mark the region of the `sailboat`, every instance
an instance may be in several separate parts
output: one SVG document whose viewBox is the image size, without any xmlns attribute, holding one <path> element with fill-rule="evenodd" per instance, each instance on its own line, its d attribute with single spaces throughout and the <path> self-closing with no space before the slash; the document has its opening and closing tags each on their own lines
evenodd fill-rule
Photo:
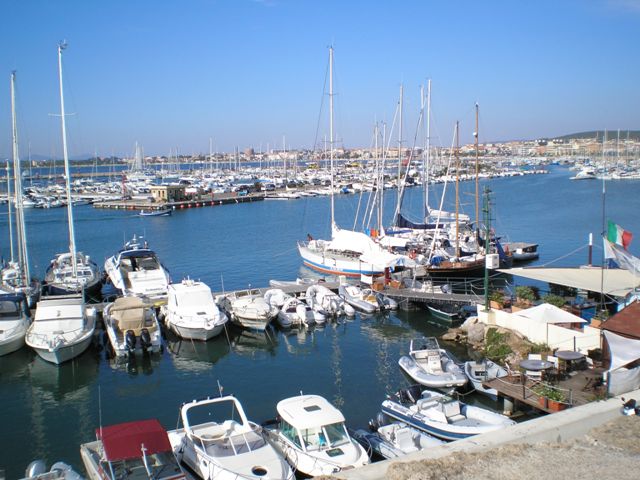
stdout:
<svg viewBox="0 0 640 480">
<path fill-rule="evenodd" d="M 15 197 L 17 246 L 17 261 L 14 257 L 13 239 L 11 225 L 12 221 L 10 213 L 9 221 L 11 260 L 0 272 L 0 291 L 13 294 L 24 294 L 30 307 L 34 307 L 40 295 L 40 282 L 30 277 L 29 260 L 27 247 L 23 197 L 21 168 L 18 150 L 18 136 L 15 103 L 15 85 L 16 73 L 12 71 L 11 78 L 12 133 L 13 153 Z M 8 194 L 9 200 L 8 205 L 9 213 L 11 210 L 10 179 L 8 179 Z"/>
<path fill-rule="evenodd" d="M 65 115 L 62 75 L 62 52 L 66 47 L 66 43 L 60 43 L 58 48 L 59 83 L 60 95 L 63 156 L 64 162 L 69 238 L 69 252 L 56 254 L 46 271 L 45 280 L 47 292 L 51 295 L 59 295 L 78 293 L 84 291 L 85 295 L 90 295 L 99 291 L 101 278 L 97 264 L 91 260 L 89 256 L 77 251 L 76 248 L 73 215 L 73 204 L 71 196 L 71 181 L 67 145 Z"/>
<path fill-rule="evenodd" d="M 323 273 L 356 277 L 363 275 L 383 275 L 386 269 L 390 269 L 402 263 L 405 257 L 390 253 L 364 233 L 339 228 L 335 221 L 334 194 L 334 146 L 333 113 L 333 48 L 329 47 L 329 54 L 330 148 L 331 190 L 330 198 L 331 206 L 331 227 L 332 231 L 331 240 L 314 239 L 309 237 L 307 242 L 298 242 L 298 250 L 306 266 Z"/>
</svg>

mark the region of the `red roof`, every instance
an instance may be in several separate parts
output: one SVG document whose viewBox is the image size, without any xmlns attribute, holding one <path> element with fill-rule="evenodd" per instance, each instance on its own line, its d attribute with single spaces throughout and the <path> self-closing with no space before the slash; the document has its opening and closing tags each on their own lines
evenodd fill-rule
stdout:
<svg viewBox="0 0 640 480">
<path fill-rule="evenodd" d="M 640 301 L 635 301 L 627 306 L 604 322 L 602 324 L 601 329 L 610 331 L 624 336 L 629 338 L 638 339 L 640 338 Z"/>
<path fill-rule="evenodd" d="M 115 461 L 142 457 L 142 445 L 144 445 L 146 455 L 151 455 L 160 452 L 171 451 L 171 446 L 166 432 L 157 419 L 149 419 L 140 421 L 128 422 L 96 429 L 97 439 L 102 440 L 106 458 L 109 461 Z"/>
</svg>

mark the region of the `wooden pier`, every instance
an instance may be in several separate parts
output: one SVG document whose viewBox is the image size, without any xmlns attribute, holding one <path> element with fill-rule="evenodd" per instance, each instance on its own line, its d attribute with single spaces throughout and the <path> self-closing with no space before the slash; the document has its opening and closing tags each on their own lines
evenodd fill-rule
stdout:
<svg viewBox="0 0 640 480">
<path fill-rule="evenodd" d="M 475 294 L 469 293 L 444 293 L 438 288 L 423 289 L 405 288 L 386 288 L 381 293 L 397 301 L 400 307 L 404 309 L 411 309 L 412 306 L 423 304 L 442 305 L 475 305 L 483 302 L 483 298 Z"/>
<path fill-rule="evenodd" d="M 133 210 L 160 210 L 169 209 L 176 210 L 203 207 L 253 202 L 264 200 L 264 194 L 249 194 L 241 196 L 234 193 L 203 196 L 199 198 L 190 200 L 170 202 L 153 202 L 141 200 L 122 200 L 97 202 L 93 203 L 94 208 L 110 209 Z"/>
</svg>

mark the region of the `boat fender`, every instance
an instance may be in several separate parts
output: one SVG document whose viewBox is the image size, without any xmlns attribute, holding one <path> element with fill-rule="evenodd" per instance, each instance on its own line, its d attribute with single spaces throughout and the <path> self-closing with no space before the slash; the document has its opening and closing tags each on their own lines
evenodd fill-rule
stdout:
<svg viewBox="0 0 640 480">
<path fill-rule="evenodd" d="M 136 338 L 135 334 L 133 330 L 127 330 L 125 334 L 125 341 L 127 348 L 128 352 L 132 352 L 135 350 L 136 344 Z"/>
<path fill-rule="evenodd" d="M 149 332 L 148 329 L 144 328 L 141 331 L 140 336 L 140 340 L 141 346 L 145 351 L 149 348 L 151 347 L 151 337 Z"/>
</svg>

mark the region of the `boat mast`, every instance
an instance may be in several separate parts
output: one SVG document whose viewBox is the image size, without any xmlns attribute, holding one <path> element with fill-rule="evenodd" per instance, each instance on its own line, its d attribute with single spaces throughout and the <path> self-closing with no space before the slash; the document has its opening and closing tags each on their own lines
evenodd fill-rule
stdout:
<svg viewBox="0 0 640 480">
<path fill-rule="evenodd" d="M 18 259 L 20 267 L 20 272 L 23 277 L 23 285 L 28 287 L 30 276 L 27 248 L 25 230 L 25 224 L 22 193 L 22 178 L 18 147 L 18 138 L 17 123 L 15 103 L 15 85 L 16 71 L 11 73 L 11 98 L 12 120 L 13 157 L 14 167 L 15 192 L 16 204 L 16 228 L 18 252 Z"/>
<path fill-rule="evenodd" d="M 423 165 L 423 171 L 424 187 L 423 185 L 424 197 L 423 203 L 424 205 L 424 220 L 426 223 L 429 212 L 428 209 L 429 189 L 430 157 L 430 128 L 431 92 L 431 79 L 428 79 L 427 92 L 427 107 L 426 130 L 426 150 L 425 165 Z"/>
<path fill-rule="evenodd" d="M 475 108 L 475 126 L 476 126 L 474 134 L 475 140 L 475 199 L 476 235 L 476 240 L 477 240 L 479 224 L 479 146 L 478 129 L 479 125 L 478 120 L 479 106 L 476 101 Z"/>
<path fill-rule="evenodd" d="M 332 229 L 335 224 L 334 207 L 334 142 L 333 119 L 334 112 L 333 111 L 334 106 L 333 105 L 333 49 L 332 45 L 329 49 L 329 100 L 330 122 L 330 137 L 329 141 L 330 145 L 330 160 L 331 182 L 331 221 Z"/>
<path fill-rule="evenodd" d="M 9 160 L 7 160 L 6 167 L 7 189 L 7 196 L 8 204 L 7 202 L 8 214 L 9 237 L 10 247 L 10 261 L 15 262 L 14 253 L 13 229 L 12 208 L 11 178 L 11 169 Z"/>
<path fill-rule="evenodd" d="M 456 195 L 455 202 L 456 200 L 455 209 L 455 222 L 456 226 L 455 230 L 456 240 L 456 246 L 455 251 L 456 253 L 456 257 L 460 258 L 459 231 L 459 171 L 460 167 L 459 160 L 459 123 L 460 122 L 456 121 L 455 133 L 456 143 L 455 149 L 456 169 Z"/>
<path fill-rule="evenodd" d="M 64 101 L 62 71 L 62 51 L 68 45 L 64 42 L 58 45 L 59 86 L 60 94 L 61 116 L 61 123 L 64 167 L 65 171 L 66 194 L 67 204 L 68 223 L 69 235 L 69 247 L 72 261 L 73 277 L 77 278 L 77 264 L 75 238 L 73 215 L 73 209 L 71 195 L 71 181 L 67 147 L 66 128 Z"/>
<path fill-rule="evenodd" d="M 401 200 L 401 195 L 402 187 L 401 189 L 402 177 L 402 144 L 403 122 L 403 86 L 401 83 L 400 87 L 399 100 L 399 119 L 398 142 L 398 166 L 397 189 L 398 195 L 397 208 L 399 212 Z M 394 224 L 397 220 L 397 214 L 395 219 L 394 217 Z"/>
</svg>

